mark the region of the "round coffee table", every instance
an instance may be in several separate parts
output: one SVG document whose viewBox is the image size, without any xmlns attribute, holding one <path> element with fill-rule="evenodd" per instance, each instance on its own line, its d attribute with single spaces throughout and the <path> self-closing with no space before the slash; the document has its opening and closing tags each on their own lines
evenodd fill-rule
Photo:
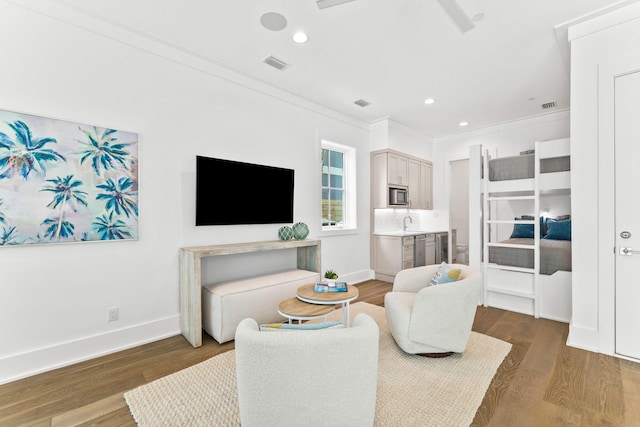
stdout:
<svg viewBox="0 0 640 427">
<path fill-rule="evenodd" d="M 296 297 L 291 297 L 280 302 L 278 306 L 278 313 L 283 316 L 289 319 L 289 324 L 294 320 L 298 320 L 298 322 L 302 324 L 302 320 L 309 320 L 323 317 L 322 318 L 326 323 L 326 318 L 330 313 L 334 311 L 334 306 L 309 303 L 304 302 Z"/>
<path fill-rule="evenodd" d="M 345 327 L 349 327 L 349 303 L 358 297 L 359 293 L 357 287 L 351 285 L 347 285 L 347 292 L 314 292 L 314 283 L 310 284 L 304 285 L 297 289 L 297 298 L 306 303 L 325 305 L 332 305 L 341 304 L 342 308 L 342 321 Z"/>
</svg>

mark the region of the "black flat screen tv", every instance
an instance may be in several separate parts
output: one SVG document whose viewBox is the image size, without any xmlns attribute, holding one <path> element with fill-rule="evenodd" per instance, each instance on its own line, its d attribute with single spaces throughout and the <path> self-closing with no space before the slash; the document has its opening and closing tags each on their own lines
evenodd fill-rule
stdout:
<svg viewBox="0 0 640 427">
<path fill-rule="evenodd" d="M 196 156 L 196 226 L 217 225 L 261 224 L 293 223 L 294 181 L 294 170 L 283 168 L 200 156 Z"/>
</svg>

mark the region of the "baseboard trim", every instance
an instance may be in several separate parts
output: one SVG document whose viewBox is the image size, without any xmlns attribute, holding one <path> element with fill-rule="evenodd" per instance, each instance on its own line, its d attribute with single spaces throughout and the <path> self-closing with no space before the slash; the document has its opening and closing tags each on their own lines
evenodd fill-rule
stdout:
<svg viewBox="0 0 640 427">
<path fill-rule="evenodd" d="M 374 280 L 374 274 L 373 270 L 362 270 L 357 272 L 347 274 L 339 276 L 339 280 L 343 280 L 350 284 L 356 284 L 370 280 Z"/>
<path fill-rule="evenodd" d="M 567 345 L 573 347 L 594 352 L 600 352 L 599 347 L 599 335 L 597 330 L 577 326 L 569 324 L 569 332 L 567 340 Z"/>
<path fill-rule="evenodd" d="M 180 318 L 178 314 L 169 317 L 83 338 L 0 358 L 0 385 L 38 374 L 98 357 L 180 334 Z"/>
</svg>

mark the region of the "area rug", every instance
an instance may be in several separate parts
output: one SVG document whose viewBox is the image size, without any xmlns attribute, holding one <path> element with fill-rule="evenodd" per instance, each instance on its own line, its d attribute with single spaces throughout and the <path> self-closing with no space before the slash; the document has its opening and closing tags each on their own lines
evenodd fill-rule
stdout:
<svg viewBox="0 0 640 427">
<path fill-rule="evenodd" d="M 457 427 L 470 425 L 492 379 L 501 363 L 511 349 L 511 344 L 473 331 L 464 354 L 458 354 L 445 358 L 433 359 L 406 354 L 398 348 L 389 331 L 384 308 L 361 302 L 351 305 L 350 314 L 352 318 L 359 313 L 366 313 L 376 321 L 380 330 L 379 371 L 375 422 L 375 426 L 448 426 Z M 231 350 L 203 362 L 141 386 L 125 393 L 124 397 L 136 422 L 141 426 L 240 426 L 235 371 L 235 351 Z M 340 318 L 340 311 L 331 315 L 335 320 Z"/>
</svg>

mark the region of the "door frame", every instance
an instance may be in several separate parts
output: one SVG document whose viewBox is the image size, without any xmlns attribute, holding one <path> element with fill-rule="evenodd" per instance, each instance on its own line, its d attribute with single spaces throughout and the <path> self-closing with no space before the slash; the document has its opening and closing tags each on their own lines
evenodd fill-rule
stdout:
<svg viewBox="0 0 640 427">
<path fill-rule="evenodd" d="M 619 357 L 631 360 L 636 360 L 619 355 L 615 351 L 615 260 L 616 241 L 615 234 L 615 134 L 615 78 L 636 72 L 640 72 L 640 52 L 632 55 L 618 58 L 599 64 L 598 69 L 598 94 L 599 98 L 598 107 L 598 162 L 597 166 L 598 182 L 597 196 L 598 200 L 598 230 L 596 235 L 598 240 L 598 310 L 599 352 L 607 354 L 614 354 Z M 580 292 L 580 284 L 574 284 L 572 293 Z"/>
</svg>

